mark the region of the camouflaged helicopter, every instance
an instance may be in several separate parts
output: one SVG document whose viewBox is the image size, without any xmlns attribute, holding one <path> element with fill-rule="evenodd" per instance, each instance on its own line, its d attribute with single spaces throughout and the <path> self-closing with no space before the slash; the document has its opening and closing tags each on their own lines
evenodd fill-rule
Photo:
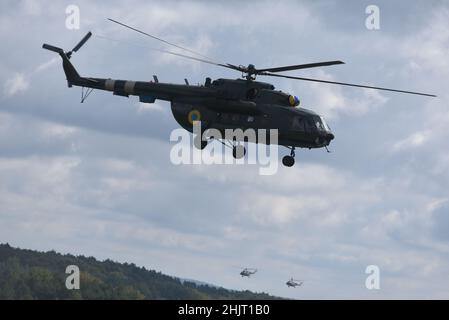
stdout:
<svg viewBox="0 0 449 320">
<path fill-rule="evenodd" d="M 295 280 L 292 278 L 290 279 L 286 282 L 287 287 L 291 287 L 296 288 L 298 286 L 302 286 L 302 285 L 304 281 L 302 280 Z"/>
<path fill-rule="evenodd" d="M 190 55 L 164 50 L 157 50 L 165 53 L 241 72 L 242 79 L 218 79 L 213 81 L 207 77 L 203 85 L 190 85 L 186 79 L 184 84 L 160 83 L 155 75 L 153 81 L 137 81 L 84 77 L 80 76 L 70 60 L 73 53 L 78 51 L 92 35 L 91 31 L 70 51 L 66 52 L 62 49 L 45 43 L 43 48 L 57 53 L 61 56 L 65 73 L 69 87 L 76 86 L 83 88 L 81 102 L 85 100 L 94 89 L 109 91 L 115 95 L 127 97 L 131 95 L 137 96 L 142 103 L 153 103 L 157 100 L 169 101 L 174 118 L 184 129 L 193 132 L 193 122 L 201 121 L 203 134 L 209 129 L 218 129 L 224 136 L 225 130 L 269 129 L 278 129 L 278 145 L 284 146 L 290 149 L 290 154 L 283 157 L 282 163 L 289 168 L 295 164 L 295 148 L 325 148 L 328 152 L 328 146 L 335 137 L 325 119 L 313 111 L 300 107 L 298 97 L 278 90 L 270 83 L 255 81 L 257 76 L 267 76 L 322 83 L 435 97 L 435 95 L 417 92 L 370 86 L 285 75 L 280 72 L 344 64 L 340 60 L 258 69 L 252 64 L 246 66 L 215 62 L 210 58 L 187 48 L 175 44 L 110 18 L 110 21 L 171 46 L 189 52 Z M 234 158 L 242 158 L 246 152 L 244 142 L 261 142 L 256 139 L 252 141 L 244 137 L 244 141 L 234 140 L 224 144 L 232 148 Z M 205 140 L 202 133 L 194 143 L 197 148 L 204 149 L 210 140 Z M 268 144 L 271 141 L 261 141 Z"/>
<path fill-rule="evenodd" d="M 257 269 L 251 268 L 244 268 L 240 273 L 241 277 L 249 277 L 257 272 Z"/>
</svg>

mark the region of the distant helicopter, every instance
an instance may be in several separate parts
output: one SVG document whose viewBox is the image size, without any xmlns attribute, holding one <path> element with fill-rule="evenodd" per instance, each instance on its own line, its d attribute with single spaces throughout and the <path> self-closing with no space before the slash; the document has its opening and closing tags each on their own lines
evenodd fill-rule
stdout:
<svg viewBox="0 0 449 320">
<path fill-rule="evenodd" d="M 85 100 L 94 89 L 110 91 L 115 95 L 126 97 L 133 95 L 138 96 L 141 103 L 154 103 L 157 99 L 171 102 L 171 110 L 176 121 L 185 129 L 193 133 L 193 123 L 200 120 L 203 128 L 199 139 L 194 140 L 195 147 L 204 149 L 210 141 L 202 139 L 209 129 L 217 129 L 224 137 L 226 129 L 256 129 L 278 129 L 278 144 L 290 148 L 290 154 L 283 157 L 282 162 L 287 168 L 295 164 L 295 148 L 327 148 L 335 137 L 323 117 L 310 110 L 299 107 L 300 101 L 298 97 L 276 90 L 272 84 L 256 81 L 256 76 L 268 76 L 323 83 L 356 87 L 435 97 L 431 94 L 385 88 L 284 75 L 279 72 L 343 64 L 341 60 L 258 69 L 252 64 L 246 66 L 215 62 L 210 58 L 187 48 L 172 43 L 112 19 L 110 21 L 171 46 L 181 49 L 197 56 L 197 57 L 164 50 L 158 50 L 165 53 L 242 72 L 242 79 L 218 79 L 213 81 L 207 77 L 204 85 L 191 86 L 185 78 L 185 84 L 176 84 L 160 83 L 155 75 L 153 81 L 132 81 L 85 77 L 81 77 L 70 61 L 73 53 L 78 51 L 92 35 L 90 31 L 71 51 L 65 52 L 60 48 L 44 43 L 43 48 L 57 53 L 61 56 L 65 73 L 69 87 L 76 86 L 82 87 L 81 103 Z M 219 141 L 232 149 L 234 158 L 242 158 L 246 153 L 246 149 L 241 145 L 245 142 L 268 143 L 271 141 L 258 141 L 257 135 L 254 140 L 244 136 L 244 141 Z"/>
<path fill-rule="evenodd" d="M 244 268 L 240 273 L 241 276 L 244 277 L 249 277 L 257 272 L 257 269 L 251 268 Z"/>
<path fill-rule="evenodd" d="M 303 280 L 295 280 L 292 278 L 286 282 L 286 284 L 289 288 L 290 287 L 296 288 L 298 286 L 302 286 L 303 282 Z"/>
</svg>

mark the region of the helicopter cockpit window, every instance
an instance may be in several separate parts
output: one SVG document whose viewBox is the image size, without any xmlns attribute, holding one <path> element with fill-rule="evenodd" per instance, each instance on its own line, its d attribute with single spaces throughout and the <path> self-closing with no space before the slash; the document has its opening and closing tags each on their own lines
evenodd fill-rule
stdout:
<svg viewBox="0 0 449 320">
<path fill-rule="evenodd" d="M 325 130 L 330 132 L 331 130 L 327 123 L 326 122 L 323 117 L 320 117 L 322 124 L 323 125 Z"/>
<path fill-rule="evenodd" d="M 318 116 L 317 116 L 313 118 L 313 120 L 317 129 L 320 131 L 330 131 L 329 127 L 327 125 L 322 117 Z"/>
</svg>

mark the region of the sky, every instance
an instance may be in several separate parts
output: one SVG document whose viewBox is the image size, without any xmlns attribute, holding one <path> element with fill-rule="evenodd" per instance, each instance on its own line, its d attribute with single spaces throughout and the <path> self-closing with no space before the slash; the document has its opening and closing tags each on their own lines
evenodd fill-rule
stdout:
<svg viewBox="0 0 449 320">
<path fill-rule="evenodd" d="M 449 299 L 449 121 L 447 84 L 449 80 L 449 3 L 445 1 L 280 1 L 275 3 L 267 1 L 92 1 L 8 0 L 0 2 L 0 223 L 0 242 L 23 248 L 77 254 L 132 263 L 179 277 L 199 280 L 232 289 L 245 289 L 298 299 Z M 173 165 L 170 161 L 170 132 L 179 127 L 172 116 L 169 103 L 158 101 L 153 105 L 139 103 L 137 98 L 114 97 L 110 92 L 94 91 L 85 103 L 80 104 L 80 88 L 68 88 L 58 56 L 40 48 L 44 42 L 70 50 L 90 29 L 94 36 L 71 60 L 83 76 L 150 81 L 155 73 L 161 82 L 182 83 L 187 77 L 191 84 L 203 83 L 205 78 L 236 78 L 241 76 L 233 71 L 161 54 L 149 48 L 168 49 L 164 45 L 106 21 L 114 18 L 224 62 L 265 67 L 331 60 L 345 60 L 345 65 L 289 72 L 294 75 L 382 86 L 437 94 L 438 99 L 282 79 L 259 79 L 300 97 L 301 105 L 325 116 L 336 137 L 327 153 L 323 150 L 297 150 L 295 168 L 280 168 L 274 176 L 260 176 L 258 165 Z M 368 265 L 378 265 L 380 272 L 380 290 L 368 290 L 365 285 Z M 379 6 L 380 30 L 369 30 L 365 25 L 367 5 Z M 80 10 L 80 28 L 74 31 L 66 27 L 68 5 L 76 5 Z M 260 271 L 253 277 L 241 279 L 239 267 L 255 267 Z M 306 280 L 301 288 L 289 289 L 284 284 L 291 277 Z M 289 152 L 286 148 L 280 148 L 280 157 Z"/>
</svg>

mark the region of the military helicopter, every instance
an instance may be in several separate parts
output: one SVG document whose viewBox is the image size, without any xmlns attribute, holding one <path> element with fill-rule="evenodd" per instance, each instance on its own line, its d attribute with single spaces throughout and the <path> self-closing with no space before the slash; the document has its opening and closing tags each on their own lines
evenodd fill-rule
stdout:
<svg viewBox="0 0 449 320">
<path fill-rule="evenodd" d="M 292 278 L 290 279 L 286 282 L 286 284 L 289 288 L 290 287 L 296 288 L 298 286 L 302 286 L 303 282 L 303 280 L 295 280 Z"/>
<path fill-rule="evenodd" d="M 435 95 L 417 92 L 316 79 L 278 74 L 282 72 L 343 64 L 340 60 L 258 69 L 252 64 L 245 66 L 226 63 L 219 63 L 208 57 L 187 48 L 175 44 L 115 20 L 108 19 L 114 23 L 171 46 L 189 52 L 189 55 L 165 50 L 158 50 L 165 53 L 241 72 L 242 79 L 218 79 L 213 81 L 207 77 L 203 85 L 190 85 L 185 78 L 185 84 L 160 83 L 155 75 L 153 81 L 133 81 L 86 77 L 81 77 L 70 61 L 72 54 L 78 51 L 92 35 L 91 31 L 70 51 L 66 52 L 62 49 L 45 43 L 42 48 L 58 53 L 61 57 L 69 88 L 75 86 L 82 87 L 81 102 L 84 102 L 94 89 L 109 91 L 118 96 L 128 97 L 131 95 L 138 96 L 141 103 L 153 103 L 158 99 L 170 102 L 173 116 L 180 126 L 192 133 L 195 121 L 200 121 L 202 125 L 200 138 L 194 140 L 195 147 L 204 149 L 209 141 L 203 137 L 207 129 L 216 129 L 224 135 L 226 129 L 278 129 L 278 145 L 284 146 L 290 149 L 290 154 L 283 157 L 282 161 L 285 166 L 292 167 L 295 162 L 295 148 L 325 148 L 329 153 L 328 146 L 335 137 L 324 118 L 312 111 L 299 107 L 300 101 L 298 97 L 278 90 L 270 83 L 255 81 L 257 76 L 267 76 L 322 83 L 435 97 Z M 252 141 L 245 137 L 243 141 L 233 140 L 224 145 L 232 148 L 234 158 L 242 158 L 247 151 L 241 144 L 248 142 L 265 142 L 256 140 Z"/>
<path fill-rule="evenodd" d="M 244 277 L 249 277 L 257 272 L 257 269 L 251 268 L 244 268 L 240 273 L 241 276 Z"/>
</svg>

